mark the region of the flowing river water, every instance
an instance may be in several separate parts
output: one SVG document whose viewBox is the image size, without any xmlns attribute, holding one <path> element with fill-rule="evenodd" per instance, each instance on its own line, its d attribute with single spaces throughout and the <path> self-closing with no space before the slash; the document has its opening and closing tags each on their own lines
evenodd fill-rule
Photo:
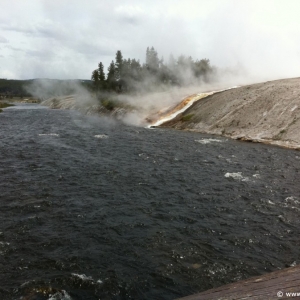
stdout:
<svg viewBox="0 0 300 300">
<path fill-rule="evenodd" d="M 6 109 L 0 115 L 0 201 L 0 299 L 52 300 L 63 299 L 173 299 L 242 279 L 287 267 L 299 262 L 300 246 L 300 187 L 299 182 L 300 152 L 266 145 L 234 141 L 225 138 L 165 129 L 147 129 L 127 126 L 98 117 L 88 117 L 74 111 L 52 110 L 35 105 L 21 105 Z"/>
</svg>

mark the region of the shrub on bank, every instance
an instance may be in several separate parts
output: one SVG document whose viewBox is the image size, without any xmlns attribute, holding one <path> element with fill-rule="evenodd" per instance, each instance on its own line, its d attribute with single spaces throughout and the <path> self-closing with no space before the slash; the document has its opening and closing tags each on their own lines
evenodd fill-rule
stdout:
<svg viewBox="0 0 300 300">
<path fill-rule="evenodd" d="M 102 106 L 106 108 L 107 110 L 112 111 L 117 105 L 118 107 L 118 105 L 117 101 L 110 99 L 102 99 L 101 102 Z"/>
<path fill-rule="evenodd" d="M 1 103 L 0 101 L 0 109 L 3 108 L 10 107 L 11 106 L 15 106 L 13 104 L 5 103 Z"/>
<path fill-rule="evenodd" d="M 193 114 L 189 114 L 184 116 L 181 118 L 181 121 L 188 121 L 195 115 Z"/>
</svg>

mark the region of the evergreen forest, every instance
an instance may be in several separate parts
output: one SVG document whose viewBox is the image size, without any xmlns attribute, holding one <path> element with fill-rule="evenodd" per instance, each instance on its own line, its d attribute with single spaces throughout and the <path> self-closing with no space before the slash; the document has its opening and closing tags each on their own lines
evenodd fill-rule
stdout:
<svg viewBox="0 0 300 300">
<path fill-rule="evenodd" d="M 156 90 L 160 87 L 179 86 L 185 86 L 197 83 L 198 84 L 209 81 L 214 70 L 208 59 L 195 60 L 190 56 L 180 55 L 176 60 L 171 54 L 167 63 L 165 63 L 163 58 L 159 59 L 157 51 L 152 47 L 147 47 L 146 52 L 145 63 L 141 64 L 137 59 L 124 58 L 120 49 L 116 53 L 115 60 L 112 60 L 105 74 L 105 68 L 102 62 L 99 61 L 98 68 L 93 71 L 91 77 L 95 91 L 114 91 L 118 93 L 124 93 L 148 91 Z"/>
</svg>

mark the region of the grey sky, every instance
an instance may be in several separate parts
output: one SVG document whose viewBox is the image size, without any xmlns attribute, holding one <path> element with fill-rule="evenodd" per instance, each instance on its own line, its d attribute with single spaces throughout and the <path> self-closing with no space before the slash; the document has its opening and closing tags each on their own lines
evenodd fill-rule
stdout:
<svg viewBox="0 0 300 300">
<path fill-rule="evenodd" d="M 102 60 L 106 70 L 111 60 L 115 58 L 116 51 L 121 50 L 125 58 L 136 58 L 144 62 L 146 46 L 153 46 L 167 62 L 170 52 L 176 57 L 181 54 L 190 55 L 195 59 L 209 58 L 213 66 L 224 68 L 241 68 L 257 78 L 269 79 L 300 76 L 300 1 L 296 0 L 138 0 L 105 0 L 30 0 L 26 1 L 14 0 L 1 0 L 0 21 L 0 78 L 26 79 L 33 78 L 76 78 L 89 79 L 92 72 Z"/>
</svg>

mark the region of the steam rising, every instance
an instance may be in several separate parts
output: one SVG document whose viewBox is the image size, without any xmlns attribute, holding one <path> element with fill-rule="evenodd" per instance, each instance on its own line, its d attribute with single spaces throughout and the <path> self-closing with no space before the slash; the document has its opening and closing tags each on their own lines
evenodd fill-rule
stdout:
<svg viewBox="0 0 300 300">
<path fill-rule="evenodd" d="M 241 69 L 237 70 L 229 69 L 224 70 L 214 67 L 213 70 L 205 80 L 194 77 L 191 69 L 186 68 L 178 75 L 183 81 L 186 86 L 171 86 L 167 84 L 163 84 L 155 85 L 153 77 L 149 76 L 145 78 L 142 82 L 135 82 L 136 93 L 126 94 L 109 93 L 104 91 L 95 93 L 85 87 L 80 80 L 70 80 L 66 81 L 43 79 L 35 80 L 27 89 L 32 95 L 43 100 L 42 104 L 52 108 L 71 109 L 75 109 L 87 114 L 94 114 L 113 115 L 126 124 L 137 126 L 147 126 L 157 119 L 157 115 L 161 114 L 173 108 L 185 98 L 196 93 L 198 98 L 200 94 L 228 88 L 233 85 L 239 85 L 254 82 L 253 78 L 249 77 L 245 71 Z M 109 98 L 111 97 L 120 104 L 121 108 L 108 113 L 103 107 L 98 99 Z"/>
<path fill-rule="evenodd" d="M 33 96 L 42 100 L 44 100 L 55 97 L 67 96 L 71 94 L 77 96 L 80 101 L 91 100 L 91 93 L 83 86 L 82 81 L 78 80 L 63 80 L 41 79 L 35 79 L 31 84 L 26 87 L 26 90 Z"/>
</svg>

